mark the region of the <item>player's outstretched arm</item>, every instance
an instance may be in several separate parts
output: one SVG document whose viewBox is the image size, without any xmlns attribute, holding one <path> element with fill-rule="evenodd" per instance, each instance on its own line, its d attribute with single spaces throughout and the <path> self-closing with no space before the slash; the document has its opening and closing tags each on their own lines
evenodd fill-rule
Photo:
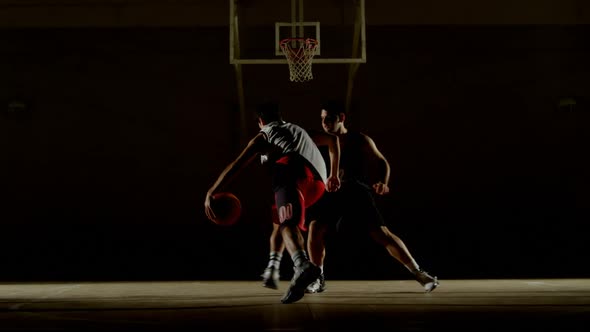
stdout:
<svg viewBox="0 0 590 332">
<path fill-rule="evenodd" d="M 238 173 L 242 170 L 261 152 L 266 140 L 261 132 L 258 135 L 251 139 L 247 146 L 242 151 L 235 160 L 230 163 L 220 174 L 217 179 L 207 192 L 204 205 L 205 207 L 205 212 L 209 219 L 216 219 L 210 205 L 211 201 L 211 196 L 219 189 L 229 184 Z"/>
<path fill-rule="evenodd" d="M 330 159 L 330 172 L 329 177 L 327 183 L 327 190 L 331 192 L 339 189 L 340 187 L 339 171 L 340 165 L 340 145 L 339 136 L 325 133 L 315 133 L 312 137 L 316 145 L 320 146 L 324 145 L 328 146 Z"/>
<path fill-rule="evenodd" d="M 373 157 L 377 158 L 377 159 L 380 164 L 383 173 L 381 177 L 382 180 L 374 184 L 373 188 L 378 195 L 383 195 L 389 193 L 389 189 L 388 185 L 390 178 L 390 167 L 389 163 L 382 153 L 380 152 L 375 143 L 368 135 L 364 135 L 366 143 L 366 152 Z"/>
</svg>

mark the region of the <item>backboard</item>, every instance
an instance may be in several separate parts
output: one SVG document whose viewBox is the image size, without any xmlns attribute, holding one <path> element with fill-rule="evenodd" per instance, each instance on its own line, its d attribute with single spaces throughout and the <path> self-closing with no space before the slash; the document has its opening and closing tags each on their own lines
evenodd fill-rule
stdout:
<svg viewBox="0 0 590 332">
<path fill-rule="evenodd" d="M 365 0 L 229 0 L 229 62 L 234 65 L 265 64 L 288 64 L 279 45 L 280 41 L 286 38 L 312 38 L 319 41 L 313 62 L 315 64 L 357 64 L 366 62 Z"/>
<path fill-rule="evenodd" d="M 247 118 L 245 108 L 246 91 L 244 81 L 244 65 L 262 65 L 283 64 L 289 68 L 289 80 L 298 84 L 303 88 L 310 84 L 302 84 L 314 79 L 311 65 L 336 64 L 344 64 L 347 72 L 346 89 L 346 109 L 350 107 L 354 78 L 360 65 L 366 62 L 366 39 L 365 0 L 229 0 L 229 62 L 235 69 L 241 123 L 242 143 L 247 142 L 245 137 Z M 293 38 L 313 39 L 316 44 L 312 61 L 307 68 L 301 67 L 294 69 L 292 60 L 288 61 L 280 46 L 282 39 Z M 300 76 L 292 74 L 301 68 L 306 71 Z M 252 81 L 257 82 L 262 78 L 258 74 Z"/>
</svg>

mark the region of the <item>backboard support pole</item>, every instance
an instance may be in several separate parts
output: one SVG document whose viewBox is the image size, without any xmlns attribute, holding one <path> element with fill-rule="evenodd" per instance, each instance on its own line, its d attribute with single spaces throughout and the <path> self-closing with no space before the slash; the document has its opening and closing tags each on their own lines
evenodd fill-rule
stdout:
<svg viewBox="0 0 590 332">
<path fill-rule="evenodd" d="M 246 145 L 246 134 L 247 130 L 246 121 L 245 96 L 243 80 L 242 65 L 238 63 L 234 63 L 234 67 L 236 76 L 236 87 L 238 96 L 239 110 L 239 118 L 240 146 Z M 237 0 L 230 0 L 230 47 L 231 53 L 236 55 L 239 57 L 240 53 L 239 32 L 238 17 L 235 8 Z M 231 62 L 231 55 L 230 60 Z"/>
<path fill-rule="evenodd" d="M 352 57 L 354 58 L 358 56 L 359 44 L 364 44 L 364 32 L 363 25 L 364 13 L 362 12 L 364 7 L 360 2 L 364 0 L 355 1 L 356 10 L 355 13 L 355 20 L 352 44 L 353 44 L 352 51 Z M 360 64 L 358 63 L 351 63 L 349 66 L 346 97 L 345 108 L 348 113 L 351 109 L 352 95 L 354 80 Z M 364 50 L 364 46 L 361 51 L 362 53 Z"/>
</svg>

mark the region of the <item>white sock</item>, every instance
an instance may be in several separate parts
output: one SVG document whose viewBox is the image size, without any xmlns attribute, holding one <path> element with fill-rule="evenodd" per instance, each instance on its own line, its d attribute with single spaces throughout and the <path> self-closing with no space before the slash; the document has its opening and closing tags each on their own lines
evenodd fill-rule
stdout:
<svg viewBox="0 0 590 332">
<path fill-rule="evenodd" d="M 281 253 L 272 251 L 274 252 L 271 252 L 269 256 L 270 256 L 269 260 L 268 267 L 274 267 L 275 269 L 279 269 L 281 261 L 282 255 Z"/>
<path fill-rule="evenodd" d="M 416 261 L 412 259 L 412 261 L 408 264 L 404 266 L 410 271 L 410 272 L 414 274 L 420 270 L 419 266 L 416 262 Z"/>
</svg>

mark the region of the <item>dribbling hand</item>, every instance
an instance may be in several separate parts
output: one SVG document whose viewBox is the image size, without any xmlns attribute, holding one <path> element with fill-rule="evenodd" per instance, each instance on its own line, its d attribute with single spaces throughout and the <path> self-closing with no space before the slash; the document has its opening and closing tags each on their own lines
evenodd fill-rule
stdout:
<svg viewBox="0 0 590 332">
<path fill-rule="evenodd" d="M 211 207 L 211 196 L 213 196 L 209 193 L 207 193 L 204 205 L 205 210 L 205 214 L 206 214 L 209 220 L 213 221 L 217 218 L 216 217 Z"/>
</svg>

